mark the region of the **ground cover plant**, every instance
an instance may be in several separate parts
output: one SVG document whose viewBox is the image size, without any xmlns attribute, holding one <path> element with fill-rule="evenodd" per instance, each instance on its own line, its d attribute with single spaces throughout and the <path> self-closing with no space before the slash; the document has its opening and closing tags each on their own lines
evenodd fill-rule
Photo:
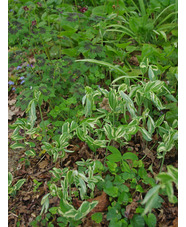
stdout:
<svg viewBox="0 0 186 227">
<path fill-rule="evenodd" d="M 69 1 L 61 0 L 9 0 L 8 25 L 9 37 L 8 46 L 9 142 L 8 200 L 9 204 L 8 222 L 10 226 L 107 226 L 111 227 L 177 226 L 178 218 L 177 200 L 178 196 L 178 64 L 178 25 L 176 0 L 126 0 L 92 1 L 74 0 Z"/>
</svg>

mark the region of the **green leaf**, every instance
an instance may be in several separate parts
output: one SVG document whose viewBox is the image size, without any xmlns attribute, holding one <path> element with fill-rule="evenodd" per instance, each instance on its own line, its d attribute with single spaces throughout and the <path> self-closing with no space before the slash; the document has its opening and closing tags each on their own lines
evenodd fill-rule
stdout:
<svg viewBox="0 0 186 227">
<path fill-rule="evenodd" d="M 60 211 L 64 214 L 69 211 L 72 210 L 74 210 L 74 208 L 71 204 L 67 203 L 69 202 L 64 199 L 61 199 L 60 202 Z M 48 193 L 46 196 L 46 198 L 48 194 L 49 197 L 49 195 Z M 44 196 L 43 199 L 41 200 L 44 200 Z M 44 201 L 43 202 L 44 204 Z"/>
<path fill-rule="evenodd" d="M 172 182 L 168 181 L 170 182 L 167 182 L 165 186 L 167 194 L 169 201 L 169 202 L 174 203 L 174 192 Z"/>
<path fill-rule="evenodd" d="M 118 199 L 118 203 L 123 204 L 127 204 L 129 200 L 129 197 L 127 192 L 123 191 L 119 196 Z"/>
<path fill-rule="evenodd" d="M 139 129 L 142 134 L 143 138 L 147 141 L 151 141 L 152 140 L 151 135 L 145 128 L 139 127 Z"/>
<path fill-rule="evenodd" d="M 155 125 L 154 121 L 149 114 L 147 124 L 148 132 L 152 135 L 155 129 Z"/>
<path fill-rule="evenodd" d="M 74 121 L 72 121 L 70 126 L 70 130 L 71 132 L 75 130 L 76 130 L 76 129 L 78 126 L 76 122 Z"/>
<path fill-rule="evenodd" d="M 148 226 L 149 227 L 156 227 L 157 220 L 155 215 L 153 213 L 149 213 L 147 218 L 147 216 L 144 216 L 145 221 Z"/>
<path fill-rule="evenodd" d="M 117 104 L 117 100 L 115 92 L 112 90 L 109 92 L 109 99 L 108 99 L 110 107 L 113 111 L 115 111 Z"/>
<path fill-rule="evenodd" d="M 121 96 L 126 102 L 128 104 L 132 106 L 134 106 L 134 104 L 130 97 L 122 91 L 119 92 Z"/>
<path fill-rule="evenodd" d="M 76 130 L 77 135 L 78 137 L 81 141 L 85 141 L 86 140 L 84 135 L 84 131 L 80 128 L 78 127 Z"/>
<path fill-rule="evenodd" d="M 144 218 L 140 215 L 135 214 L 131 220 L 132 227 L 144 227 L 145 225 Z"/>
<path fill-rule="evenodd" d="M 108 161 L 106 162 L 109 170 L 112 174 L 116 174 L 117 168 L 117 164 L 113 162 Z"/>
<path fill-rule="evenodd" d="M 160 100 L 154 92 L 149 92 L 145 94 L 145 97 L 149 99 L 151 101 L 152 101 L 155 106 L 160 110 L 166 109 L 165 108 L 162 104 Z"/>
<path fill-rule="evenodd" d="M 108 146 L 107 149 L 113 153 L 111 155 L 107 156 L 107 159 L 111 162 L 117 162 L 121 161 L 122 157 L 120 151 L 114 147 L 112 146 Z"/>
<path fill-rule="evenodd" d="M 161 187 L 162 186 L 158 185 L 156 186 L 155 186 L 148 191 L 143 201 L 142 200 L 142 205 L 146 204 L 145 207 L 144 211 L 142 215 L 144 215 L 152 210 L 156 204 L 157 203 L 159 190 Z"/>
<path fill-rule="evenodd" d="M 36 114 L 36 110 L 35 103 L 34 100 L 31 104 L 30 110 L 29 113 L 29 121 L 31 125 L 31 128 L 33 128 L 36 120 L 37 119 Z"/>
<path fill-rule="evenodd" d="M 138 160 L 138 159 L 137 155 L 131 152 L 126 152 L 123 156 L 123 158 L 124 160 L 129 159 L 133 160 L 134 162 L 134 160 Z"/>
<path fill-rule="evenodd" d="M 46 213 L 48 211 L 49 205 L 49 198 L 48 198 L 50 194 L 49 192 L 48 194 L 47 194 L 42 198 L 41 203 L 42 207 L 40 215 L 41 214 L 44 212 Z"/>
<path fill-rule="evenodd" d="M 148 73 L 148 74 L 150 81 L 155 81 L 157 79 L 152 69 L 153 68 L 149 66 Z"/>
<path fill-rule="evenodd" d="M 65 133 L 69 133 L 69 122 L 67 122 L 63 124 L 62 129 L 62 134 Z"/>
<path fill-rule="evenodd" d="M 103 219 L 102 213 L 94 213 L 91 217 L 91 219 L 97 223 L 101 223 L 102 221 L 102 217 Z"/>
<path fill-rule="evenodd" d="M 29 150 L 24 153 L 28 156 L 35 157 L 36 154 L 34 150 Z"/>
<path fill-rule="evenodd" d="M 173 180 L 177 187 L 178 185 L 178 169 L 170 165 L 166 167 L 168 168 L 167 169 L 170 176 L 172 176 Z"/>
<path fill-rule="evenodd" d="M 86 185 L 83 179 L 79 177 L 79 181 L 81 189 L 80 187 L 80 195 L 82 200 L 84 200 L 84 196 L 85 196 L 87 190 Z"/>
<path fill-rule="evenodd" d="M 13 178 L 12 174 L 9 172 L 8 173 L 8 186 L 10 186 L 12 182 Z"/>
<path fill-rule="evenodd" d="M 161 115 L 155 123 L 155 126 L 158 127 L 161 125 L 164 120 L 165 115 Z"/>
<path fill-rule="evenodd" d="M 25 148 L 25 145 L 17 142 L 12 145 L 9 147 L 12 149 Z"/>
<path fill-rule="evenodd" d="M 120 68 L 116 66 L 106 62 L 93 59 L 83 59 L 81 60 L 76 60 L 76 62 L 83 61 L 84 62 L 88 62 L 97 64 L 109 67 L 109 68 L 114 69 L 119 72 L 125 75 L 126 75 L 126 72 L 121 69 Z M 132 76 L 131 78 L 133 78 Z"/>
<path fill-rule="evenodd" d="M 157 180 L 159 180 L 164 184 L 165 184 L 169 181 L 173 181 L 173 177 L 167 173 L 163 172 L 161 173 L 159 173 L 156 177 Z"/>
<path fill-rule="evenodd" d="M 118 187 L 112 186 L 113 187 L 106 188 L 105 187 L 104 192 L 110 196 L 115 198 L 116 197 L 118 196 Z"/>
<path fill-rule="evenodd" d="M 86 216 L 98 203 L 98 201 L 94 201 L 90 203 L 86 201 L 85 201 L 81 204 L 80 208 L 79 208 L 77 213 L 74 218 L 75 220 L 79 220 Z"/>
<path fill-rule="evenodd" d="M 24 183 L 25 183 L 26 179 L 20 179 L 22 180 L 18 180 L 18 181 L 14 186 L 16 190 L 19 190 Z"/>
<path fill-rule="evenodd" d="M 123 172 L 131 172 L 131 170 L 127 162 L 126 161 L 122 161 L 122 163 L 121 168 Z"/>
<path fill-rule="evenodd" d="M 114 137 L 114 130 L 110 125 L 106 123 L 104 127 L 103 128 L 105 132 L 105 133 L 109 140 L 112 140 Z"/>
</svg>

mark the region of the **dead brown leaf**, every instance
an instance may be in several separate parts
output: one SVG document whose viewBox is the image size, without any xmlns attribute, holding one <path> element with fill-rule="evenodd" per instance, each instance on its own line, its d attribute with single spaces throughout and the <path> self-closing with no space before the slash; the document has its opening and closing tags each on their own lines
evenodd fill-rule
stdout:
<svg viewBox="0 0 186 227">
<path fill-rule="evenodd" d="M 132 219 L 133 216 L 136 209 L 138 205 L 139 204 L 135 201 L 132 202 L 132 203 L 126 206 L 125 217 L 131 219 Z"/>
<path fill-rule="evenodd" d="M 13 100 L 8 100 L 8 105 L 12 106 L 13 105 L 16 103 L 16 99 L 11 99 Z"/>
<path fill-rule="evenodd" d="M 154 162 L 155 158 L 152 151 L 151 151 L 147 148 L 146 147 L 143 151 L 143 152 L 146 156 L 152 160 L 152 164 Z"/>
<path fill-rule="evenodd" d="M 129 64 L 130 63 L 133 65 L 139 66 L 139 62 L 136 56 L 132 56 L 129 60 Z"/>
<path fill-rule="evenodd" d="M 15 114 L 13 111 L 8 108 L 8 120 L 12 120 L 12 119 Z"/>
<path fill-rule="evenodd" d="M 175 220 L 174 218 L 173 225 L 170 227 L 178 227 L 178 216 Z"/>
<path fill-rule="evenodd" d="M 38 164 L 40 169 L 43 169 L 49 165 L 48 160 L 45 160 L 43 161 Z"/>
<path fill-rule="evenodd" d="M 107 110 L 109 113 L 111 111 L 108 100 L 109 99 L 104 97 L 101 103 L 100 102 L 100 107 L 103 109 Z"/>
</svg>

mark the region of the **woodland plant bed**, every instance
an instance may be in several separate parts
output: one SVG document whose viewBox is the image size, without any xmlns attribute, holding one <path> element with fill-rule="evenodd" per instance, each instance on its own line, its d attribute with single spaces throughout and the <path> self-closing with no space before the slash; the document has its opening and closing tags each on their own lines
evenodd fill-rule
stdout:
<svg viewBox="0 0 186 227">
<path fill-rule="evenodd" d="M 177 0 L 141 0 L 80 1 L 48 0 L 42 1 L 30 0 L 9 0 L 9 60 L 8 76 L 9 114 L 9 150 L 8 199 L 9 205 L 8 222 L 9 226 L 63 226 L 84 226 L 133 227 L 178 226 L 178 220 L 178 105 L 178 55 Z"/>
</svg>

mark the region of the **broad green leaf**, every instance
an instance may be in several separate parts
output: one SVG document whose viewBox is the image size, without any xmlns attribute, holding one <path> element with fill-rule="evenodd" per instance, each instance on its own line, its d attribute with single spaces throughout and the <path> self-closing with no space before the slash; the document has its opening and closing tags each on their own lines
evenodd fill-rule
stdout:
<svg viewBox="0 0 186 227">
<path fill-rule="evenodd" d="M 153 134 L 155 129 L 155 125 L 154 121 L 151 117 L 149 114 L 147 124 L 148 132 L 152 135 Z"/>
<path fill-rule="evenodd" d="M 116 138 L 120 138 L 124 136 L 126 132 L 125 126 L 124 128 L 121 124 L 116 131 L 115 134 Z"/>
<path fill-rule="evenodd" d="M 36 111 L 35 102 L 32 102 L 31 105 L 29 113 L 29 121 L 31 125 L 31 128 L 33 128 L 36 120 L 37 119 L 36 115 Z"/>
<path fill-rule="evenodd" d="M 25 144 L 17 143 L 17 142 L 13 144 L 9 147 L 12 149 L 25 148 Z"/>
<path fill-rule="evenodd" d="M 122 91 L 119 92 L 121 96 L 126 102 L 128 104 L 132 106 L 134 106 L 134 104 L 130 97 Z"/>
<path fill-rule="evenodd" d="M 85 212 L 89 211 L 90 205 L 90 203 L 86 201 L 84 201 L 80 207 L 79 210 L 82 214 L 87 213 Z"/>
<path fill-rule="evenodd" d="M 124 190 L 119 196 L 118 199 L 118 203 L 123 204 L 128 203 L 129 199 L 128 192 L 127 194 Z"/>
<path fill-rule="evenodd" d="M 144 218 L 140 215 L 135 214 L 131 220 L 131 223 L 133 227 L 144 227 L 145 225 Z"/>
<path fill-rule="evenodd" d="M 113 111 L 115 111 L 117 104 L 117 98 L 115 93 L 112 89 L 109 93 L 109 99 L 108 99 L 110 107 Z"/>
<path fill-rule="evenodd" d="M 113 187 L 106 188 L 105 187 L 104 192 L 110 196 L 115 198 L 116 197 L 118 196 L 118 187 L 112 186 Z"/>
<path fill-rule="evenodd" d="M 145 207 L 144 211 L 142 215 L 144 215 L 148 212 L 150 212 L 153 207 L 154 209 L 154 206 L 157 202 L 158 198 L 158 194 L 161 187 L 162 186 L 158 185 L 156 186 L 155 186 L 148 191 L 143 201 L 142 200 L 142 205 L 146 204 Z"/>
<path fill-rule="evenodd" d="M 29 150 L 24 153 L 28 156 L 35 157 L 36 154 L 34 150 Z"/>
<path fill-rule="evenodd" d="M 78 137 L 81 141 L 85 141 L 85 138 L 84 133 L 82 129 L 78 127 L 76 130 L 77 135 Z"/>
<path fill-rule="evenodd" d="M 112 174 L 116 174 L 117 170 L 117 164 L 111 161 L 108 161 L 106 162 L 109 170 Z"/>
<path fill-rule="evenodd" d="M 157 180 L 159 180 L 164 184 L 165 184 L 169 181 L 173 181 L 173 177 L 167 173 L 163 172 L 161 173 L 159 173 L 156 177 Z"/>
<path fill-rule="evenodd" d="M 15 189 L 15 190 L 19 190 L 23 184 L 24 184 L 26 180 L 24 179 L 20 179 L 22 180 L 18 180 L 18 182 L 14 185 Z"/>
<path fill-rule="evenodd" d="M 170 165 L 168 165 L 167 168 L 169 175 L 172 176 L 173 180 L 177 187 L 178 185 L 178 169 Z"/>
<path fill-rule="evenodd" d="M 88 97 L 90 96 L 86 96 L 86 100 L 85 111 L 85 116 L 88 117 L 86 116 L 91 115 L 92 107 L 92 100 Z"/>
<path fill-rule="evenodd" d="M 101 223 L 102 221 L 103 216 L 102 213 L 94 213 L 91 217 L 91 219 L 97 223 Z"/>
<path fill-rule="evenodd" d="M 67 122 L 63 124 L 62 129 L 62 134 L 65 133 L 69 133 L 69 122 Z"/>
<path fill-rule="evenodd" d="M 97 201 L 92 201 L 90 204 L 90 211 L 95 207 L 96 207 L 99 202 Z"/>
<path fill-rule="evenodd" d="M 108 146 L 107 149 L 112 152 L 112 154 L 108 156 L 107 155 L 107 159 L 111 162 L 117 162 L 121 161 L 122 158 L 121 153 L 119 150 L 112 146 Z"/>
<path fill-rule="evenodd" d="M 114 137 L 114 130 L 110 125 L 106 123 L 104 127 L 103 128 L 105 132 L 105 133 L 109 140 L 112 140 Z"/>
<path fill-rule="evenodd" d="M 121 168 L 123 172 L 127 172 L 130 173 L 131 171 L 131 170 L 127 162 L 123 160 L 122 163 Z"/>
<path fill-rule="evenodd" d="M 145 121 L 145 120 L 149 115 L 150 110 L 151 109 L 147 108 L 143 111 L 142 116 L 144 123 Z"/>
<path fill-rule="evenodd" d="M 12 182 L 13 178 L 12 174 L 10 173 L 12 172 L 8 172 L 8 186 L 10 186 Z"/>
<path fill-rule="evenodd" d="M 155 81 L 157 79 L 152 69 L 153 68 L 149 66 L 148 73 L 148 74 L 150 81 Z"/>
<path fill-rule="evenodd" d="M 178 126 L 178 121 L 179 120 L 175 119 L 172 124 L 172 128 L 177 128 Z"/>
<path fill-rule="evenodd" d="M 152 140 L 151 135 L 145 128 L 139 127 L 139 129 L 142 134 L 143 138 L 147 141 L 151 141 Z"/>
<path fill-rule="evenodd" d="M 83 179 L 79 177 L 79 183 L 81 188 L 80 189 L 80 195 L 82 200 L 84 200 L 84 196 L 85 196 L 87 190 L 86 185 Z"/>
<path fill-rule="evenodd" d="M 25 138 L 17 133 L 19 132 L 16 132 L 15 131 L 15 130 L 19 130 L 18 131 L 21 129 L 18 127 L 13 131 L 15 132 L 12 134 L 11 139 L 16 141 L 18 140 L 22 140 Z"/>
<path fill-rule="evenodd" d="M 102 147 L 106 147 L 106 143 L 109 141 L 103 140 L 94 140 L 93 143 L 95 146 Z"/>
<path fill-rule="evenodd" d="M 161 115 L 155 123 L 155 126 L 158 127 L 161 125 L 164 120 L 165 115 Z"/>
<path fill-rule="evenodd" d="M 98 203 L 98 201 L 94 201 L 90 203 L 86 201 L 84 201 L 81 205 L 77 212 L 77 213 L 74 218 L 75 220 L 79 220 L 86 216 Z"/>
<path fill-rule="evenodd" d="M 158 154 L 159 153 L 166 151 L 167 151 L 166 146 L 163 142 L 161 142 L 158 147 L 157 150 Z"/>
<path fill-rule="evenodd" d="M 166 109 L 165 108 L 162 104 L 160 100 L 155 94 L 154 92 L 149 92 L 145 94 L 145 97 L 151 101 L 152 101 L 155 106 L 160 110 Z"/>
<path fill-rule="evenodd" d="M 76 122 L 74 121 L 72 121 L 70 126 L 70 130 L 71 132 L 75 130 L 76 130 L 76 129 L 78 126 Z"/>
<path fill-rule="evenodd" d="M 157 220 L 155 215 L 153 213 L 149 213 L 147 218 L 147 216 L 144 216 L 145 221 L 148 226 L 149 227 L 156 227 Z"/>
<path fill-rule="evenodd" d="M 164 84 L 164 82 L 159 80 L 154 80 L 156 81 L 149 81 L 149 82 L 145 84 L 144 89 L 145 93 L 150 92 L 154 92 L 154 93 L 158 92 L 163 88 Z"/>
<path fill-rule="evenodd" d="M 74 208 L 71 204 L 67 203 L 69 202 L 63 199 L 61 199 L 60 202 L 60 208 L 61 212 L 65 213 L 71 210 L 74 210 Z M 45 195 L 47 196 L 48 195 L 49 197 L 49 194 Z M 43 198 L 44 200 L 44 197 Z"/>
<path fill-rule="evenodd" d="M 129 159 L 133 160 L 134 162 L 134 160 L 138 160 L 138 159 L 137 155 L 131 152 L 126 152 L 123 156 L 123 158 L 124 160 Z"/>
<path fill-rule="evenodd" d="M 170 181 L 166 183 L 165 186 L 167 194 L 169 201 L 169 202 L 174 203 L 174 193 L 173 186 L 171 181 Z"/>
</svg>

